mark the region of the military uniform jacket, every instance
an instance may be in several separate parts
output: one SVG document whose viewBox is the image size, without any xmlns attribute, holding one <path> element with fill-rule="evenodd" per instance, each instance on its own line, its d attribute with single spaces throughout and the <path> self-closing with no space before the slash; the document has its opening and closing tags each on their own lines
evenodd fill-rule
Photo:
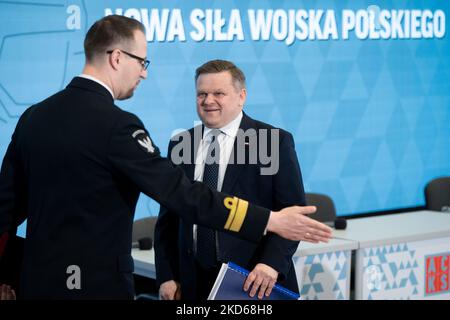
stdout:
<svg viewBox="0 0 450 320">
<path fill-rule="evenodd" d="M 134 291 L 132 278 L 133 262 L 130 254 L 133 218 L 138 195 L 142 192 L 192 223 L 198 223 L 236 234 L 252 241 L 259 241 L 267 224 L 269 211 L 249 204 L 245 201 L 212 191 L 201 183 L 193 182 L 186 178 L 182 170 L 173 166 L 170 161 L 161 157 L 158 149 L 152 142 L 142 122 L 134 115 L 115 106 L 112 96 L 103 86 L 91 80 L 75 77 L 66 89 L 27 109 L 19 120 L 2 164 L 0 176 L 0 234 L 14 230 L 24 219 L 28 218 L 21 284 L 21 291 L 24 298 L 40 298 L 125 299 L 132 298 Z M 78 269 L 80 278 L 73 278 Z"/>
</svg>

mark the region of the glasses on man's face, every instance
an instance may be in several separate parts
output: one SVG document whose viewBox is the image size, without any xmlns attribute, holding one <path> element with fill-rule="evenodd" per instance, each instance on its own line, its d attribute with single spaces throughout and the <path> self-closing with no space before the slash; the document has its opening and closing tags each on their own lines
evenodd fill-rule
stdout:
<svg viewBox="0 0 450 320">
<path fill-rule="evenodd" d="M 146 59 L 135 55 L 120 49 L 117 49 L 124 53 L 130 57 L 135 59 L 139 61 L 143 69 L 143 70 L 147 70 L 148 67 L 150 63 L 150 61 Z M 105 52 L 108 54 L 110 54 L 115 50 L 109 50 Z"/>
</svg>

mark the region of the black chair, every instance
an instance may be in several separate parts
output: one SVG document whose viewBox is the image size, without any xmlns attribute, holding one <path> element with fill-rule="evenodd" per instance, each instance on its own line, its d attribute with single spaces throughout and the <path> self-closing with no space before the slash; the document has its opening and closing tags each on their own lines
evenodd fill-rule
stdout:
<svg viewBox="0 0 450 320">
<path fill-rule="evenodd" d="M 312 193 L 306 193 L 305 196 L 307 205 L 312 205 L 317 207 L 317 212 L 308 216 L 320 222 L 334 222 L 336 219 L 336 211 L 333 200 L 328 196 L 324 194 Z"/>
<path fill-rule="evenodd" d="M 158 288 L 156 284 L 156 280 L 135 274 L 134 276 L 136 300 L 158 300 Z M 140 219 L 136 220 L 133 224 L 132 241 L 137 242 L 142 239 L 149 238 L 153 241 L 154 237 L 154 233 L 157 217 L 147 217 Z"/>
<path fill-rule="evenodd" d="M 450 177 L 441 177 L 432 180 L 427 184 L 425 188 L 425 192 L 426 208 L 429 210 L 437 211 L 450 212 Z"/>
</svg>

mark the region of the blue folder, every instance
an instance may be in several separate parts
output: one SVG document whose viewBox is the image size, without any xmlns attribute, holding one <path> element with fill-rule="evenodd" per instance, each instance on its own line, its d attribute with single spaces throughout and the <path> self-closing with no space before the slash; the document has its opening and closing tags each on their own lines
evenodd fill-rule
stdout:
<svg viewBox="0 0 450 320">
<path fill-rule="evenodd" d="M 215 282 L 215 283 L 207 300 L 258 300 L 257 293 L 253 298 L 249 296 L 250 288 L 248 292 L 243 291 L 244 284 L 249 272 L 249 271 L 233 263 L 229 262 L 228 264 L 223 263 Z M 264 296 L 263 300 L 299 300 L 300 298 L 299 294 L 293 292 L 285 288 L 278 284 L 273 287 L 270 297 Z"/>
</svg>

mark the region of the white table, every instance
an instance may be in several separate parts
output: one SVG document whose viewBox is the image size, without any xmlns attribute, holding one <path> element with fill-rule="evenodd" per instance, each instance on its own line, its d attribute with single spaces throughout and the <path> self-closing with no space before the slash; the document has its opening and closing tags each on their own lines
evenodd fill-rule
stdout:
<svg viewBox="0 0 450 320">
<path fill-rule="evenodd" d="M 348 220 L 347 229 L 337 231 L 333 234 L 337 237 L 359 242 L 359 246 L 356 252 L 355 271 L 355 299 L 450 299 L 450 214 L 431 211 L 417 211 L 414 212 Z"/>
<path fill-rule="evenodd" d="M 357 249 L 357 243 L 353 241 L 337 239 L 332 239 L 329 243 L 313 244 L 305 242 L 300 243 L 299 247 L 293 258 L 301 293 L 303 299 L 349 299 L 350 279 L 351 250 Z M 142 251 L 137 249 L 133 249 L 132 254 L 135 265 L 135 273 L 139 275 L 154 279 L 156 278 L 154 255 L 154 249 Z"/>
<path fill-rule="evenodd" d="M 154 256 L 154 249 L 146 250 L 132 249 L 132 255 L 134 262 L 134 273 L 138 275 L 153 279 L 156 279 L 155 261 Z"/>
</svg>

